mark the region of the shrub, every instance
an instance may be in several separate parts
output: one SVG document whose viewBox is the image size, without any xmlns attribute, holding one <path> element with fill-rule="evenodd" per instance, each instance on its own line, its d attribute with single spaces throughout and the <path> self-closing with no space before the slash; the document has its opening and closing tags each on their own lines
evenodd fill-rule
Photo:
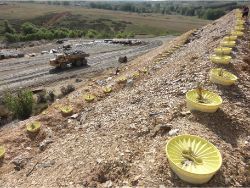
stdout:
<svg viewBox="0 0 250 188">
<path fill-rule="evenodd" d="M 5 37 L 8 42 L 16 42 L 20 41 L 20 36 L 17 34 L 7 33 L 6 32 Z"/>
<path fill-rule="evenodd" d="M 29 22 L 25 22 L 25 23 L 21 25 L 21 28 L 24 34 L 30 34 L 34 33 L 38 31 L 38 28 L 36 26 Z"/>
<path fill-rule="evenodd" d="M 16 32 L 15 29 L 10 25 L 12 24 L 8 24 L 10 23 L 6 20 L 4 22 L 4 32 L 7 33 L 15 33 Z"/>
<path fill-rule="evenodd" d="M 117 38 L 132 38 L 136 35 L 132 32 L 119 32 L 114 36 Z"/>
<path fill-rule="evenodd" d="M 207 9 L 205 13 L 204 18 L 210 20 L 214 20 L 219 18 L 224 15 L 225 15 L 225 12 L 221 9 Z"/>
<path fill-rule="evenodd" d="M 134 38 L 135 37 L 135 33 L 131 32 L 127 34 L 127 37 L 130 38 Z"/>
<path fill-rule="evenodd" d="M 68 37 L 68 35 L 67 31 L 59 30 L 61 29 L 57 29 L 55 30 L 54 31 L 54 38 L 63 38 Z"/>
<path fill-rule="evenodd" d="M 20 119 L 24 119 L 28 118 L 31 114 L 32 113 L 33 101 L 33 94 L 31 91 L 27 90 L 21 90 L 23 91 L 18 91 L 17 94 L 11 94 L 10 92 L 6 92 L 4 98 L 4 102 L 8 109 L 13 113 L 16 118 Z"/>
<path fill-rule="evenodd" d="M 89 38 L 94 38 L 98 35 L 97 31 L 90 29 L 92 30 L 88 30 L 87 34 L 86 32 L 86 37 Z"/>
<path fill-rule="evenodd" d="M 124 38 L 124 36 L 122 32 L 118 32 L 115 36 L 117 38 Z"/>
</svg>

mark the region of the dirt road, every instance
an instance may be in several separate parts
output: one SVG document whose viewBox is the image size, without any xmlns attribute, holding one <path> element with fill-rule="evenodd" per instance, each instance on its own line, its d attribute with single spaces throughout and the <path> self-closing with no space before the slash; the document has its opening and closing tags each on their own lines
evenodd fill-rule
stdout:
<svg viewBox="0 0 250 188">
<path fill-rule="evenodd" d="M 48 64 L 50 58 L 53 58 L 54 54 L 40 54 L 36 48 L 29 49 L 25 49 L 27 53 L 37 52 L 37 55 L 34 57 L 26 57 L 14 59 L 9 59 L 0 61 L 1 68 L 0 69 L 0 93 L 7 88 L 12 89 L 22 88 L 26 87 L 47 86 L 57 81 L 66 80 L 74 77 L 91 73 L 113 67 L 119 66 L 117 61 L 118 57 L 126 55 L 128 58 L 130 60 L 161 45 L 165 41 L 171 40 L 174 37 L 167 37 L 163 38 L 150 39 L 146 40 L 146 44 L 135 46 L 125 46 L 118 44 L 110 44 L 99 41 L 92 42 L 86 41 L 68 41 L 66 42 L 90 54 L 90 56 L 88 59 L 88 67 L 76 68 L 69 67 L 62 71 L 53 71 L 53 67 Z M 54 44 L 49 46 L 51 47 L 57 48 L 63 45 L 57 45 Z M 41 50 L 48 50 L 45 44 L 44 49 L 40 47 L 37 49 Z"/>
</svg>

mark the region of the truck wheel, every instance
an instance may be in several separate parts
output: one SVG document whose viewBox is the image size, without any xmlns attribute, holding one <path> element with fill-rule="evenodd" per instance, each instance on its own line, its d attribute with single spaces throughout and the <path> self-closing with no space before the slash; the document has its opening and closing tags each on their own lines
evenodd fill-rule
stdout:
<svg viewBox="0 0 250 188">
<path fill-rule="evenodd" d="M 82 61 L 77 61 L 76 64 L 77 67 L 79 67 L 83 65 Z"/>
<path fill-rule="evenodd" d="M 72 67 L 76 66 L 77 62 L 75 61 L 71 63 Z"/>
<path fill-rule="evenodd" d="M 82 65 L 85 66 L 87 65 L 87 60 L 85 59 L 82 60 Z"/>
<path fill-rule="evenodd" d="M 61 64 L 60 67 L 61 69 L 65 69 L 67 66 L 67 64 Z"/>
</svg>

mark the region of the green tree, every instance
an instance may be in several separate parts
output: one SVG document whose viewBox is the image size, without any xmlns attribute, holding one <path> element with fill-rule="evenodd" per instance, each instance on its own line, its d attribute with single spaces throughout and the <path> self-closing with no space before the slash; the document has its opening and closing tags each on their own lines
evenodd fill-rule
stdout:
<svg viewBox="0 0 250 188">
<path fill-rule="evenodd" d="M 12 34 L 16 32 L 15 30 L 8 21 L 9 20 L 5 20 L 4 23 L 4 32 L 7 33 L 12 33 Z"/>
<path fill-rule="evenodd" d="M 221 9 L 210 9 L 206 10 L 206 11 L 204 15 L 204 18 L 210 20 L 214 20 L 219 18 L 225 14 L 225 12 Z"/>
<path fill-rule="evenodd" d="M 70 2 L 68 1 L 64 1 L 61 3 L 65 6 L 69 6 L 70 4 Z"/>
</svg>

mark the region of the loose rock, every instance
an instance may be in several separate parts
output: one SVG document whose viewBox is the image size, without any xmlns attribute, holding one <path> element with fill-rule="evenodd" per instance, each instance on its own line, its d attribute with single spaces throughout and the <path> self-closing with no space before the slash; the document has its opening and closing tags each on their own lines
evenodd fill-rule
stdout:
<svg viewBox="0 0 250 188">
<path fill-rule="evenodd" d="M 179 131 L 179 129 L 174 129 L 170 130 L 168 134 L 171 136 L 172 136 L 176 135 Z"/>
</svg>

